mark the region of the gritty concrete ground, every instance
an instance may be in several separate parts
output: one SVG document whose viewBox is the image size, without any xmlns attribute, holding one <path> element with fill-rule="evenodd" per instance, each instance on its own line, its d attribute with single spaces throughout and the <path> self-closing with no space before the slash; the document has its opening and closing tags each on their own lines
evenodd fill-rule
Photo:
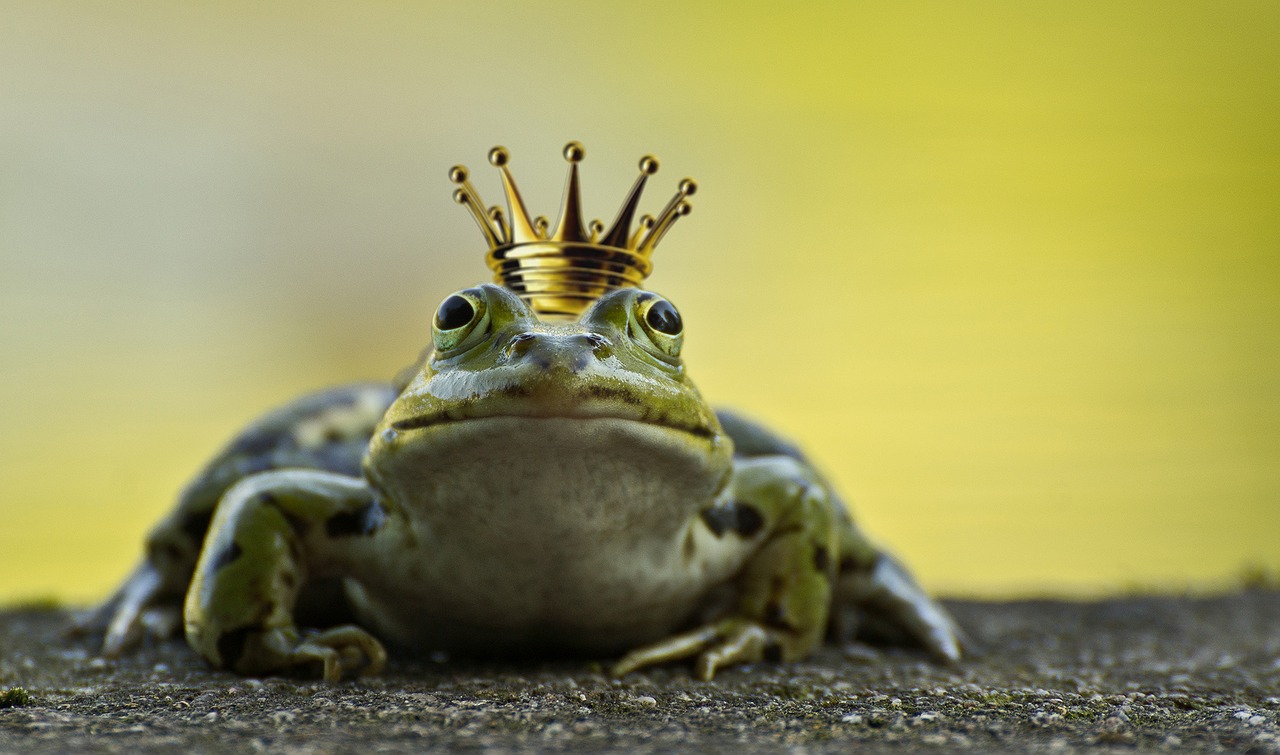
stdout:
<svg viewBox="0 0 1280 755">
<path fill-rule="evenodd" d="M 717 751 L 743 750 L 846 751 L 854 744 L 865 749 L 1002 750 L 1033 751 L 1190 749 L 1280 753 L 1280 590 L 1255 590 L 1214 598 L 1138 597 L 1083 603 L 1044 601 L 1003 603 L 951 602 L 956 617 L 984 647 L 981 654 L 951 668 L 934 665 L 910 651 L 832 646 L 804 663 L 731 669 L 710 683 L 697 682 L 680 665 L 612 680 L 594 663 L 576 661 L 518 664 L 427 660 L 394 663 L 384 676 L 332 686 L 288 679 L 245 679 L 209 670 L 180 642 L 164 643 L 117 662 L 97 659 L 89 642 L 58 639 L 69 615 L 54 609 L 0 611 L 0 752 L 269 751 L 276 752 L 419 751 L 425 749 L 669 750 L 688 747 Z"/>
</svg>

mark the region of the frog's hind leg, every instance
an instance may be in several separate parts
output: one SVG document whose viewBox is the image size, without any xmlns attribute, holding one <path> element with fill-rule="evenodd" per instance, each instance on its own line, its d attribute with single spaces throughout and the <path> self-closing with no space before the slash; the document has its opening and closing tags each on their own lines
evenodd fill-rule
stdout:
<svg viewBox="0 0 1280 755">
<path fill-rule="evenodd" d="M 78 620 L 72 633 L 104 633 L 102 652 L 108 657 L 121 655 L 149 636 L 162 638 L 174 635 L 181 625 L 182 604 L 210 523 L 223 496 L 238 480 L 268 470 L 300 467 L 356 475 L 374 428 L 398 393 L 393 386 L 381 384 L 356 384 L 310 394 L 260 418 L 232 440 L 182 491 L 176 509 L 153 529 L 147 539 L 144 559 L 111 598 Z"/>
<path fill-rule="evenodd" d="M 846 514 L 839 521 L 840 557 L 832 615 L 833 632 L 841 639 L 848 640 L 857 637 L 918 645 L 942 662 L 958 661 L 966 640 L 960 629 L 944 608 L 929 597 L 899 561 L 870 544 Z"/>
<path fill-rule="evenodd" d="M 794 444 L 760 424 L 734 412 L 719 409 L 716 414 L 722 426 L 735 443 L 735 457 L 752 459 L 780 454 L 800 462 L 827 493 L 827 500 L 834 513 L 839 539 L 839 572 L 834 588 L 834 597 L 831 609 L 831 631 L 838 639 L 850 640 L 856 637 L 902 642 L 923 647 L 940 660 L 950 662 L 958 659 L 968 640 L 944 609 L 924 593 L 904 566 L 893 557 L 872 545 L 858 529 L 844 503 Z"/>
</svg>

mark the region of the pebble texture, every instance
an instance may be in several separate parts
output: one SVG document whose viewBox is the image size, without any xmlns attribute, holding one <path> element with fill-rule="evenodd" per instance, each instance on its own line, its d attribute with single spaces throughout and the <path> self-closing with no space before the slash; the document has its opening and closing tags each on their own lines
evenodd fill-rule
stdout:
<svg viewBox="0 0 1280 755">
<path fill-rule="evenodd" d="M 846 752 L 853 746 L 873 750 L 1159 751 L 1178 750 L 1280 753 L 1280 591 L 1253 590 L 1214 598 L 1135 597 L 1096 602 L 949 602 L 957 618 L 981 645 L 981 652 L 954 667 L 935 666 L 913 652 L 864 646 L 830 647 L 804 663 L 732 669 L 710 683 L 696 682 L 681 665 L 612 680 L 590 661 L 483 663 L 441 659 L 393 663 L 384 676 L 336 685 L 285 679 L 251 680 L 209 670 L 180 642 L 163 643 L 117 662 L 96 658 L 88 641 L 59 639 L 68 614 L 51 608 L 0 611 L 0 752 L 272 751 L 280 753 L 374 751 L 391 752 L 473 748 L 667 751 L 690 746 L 710 751 L 767 750 Z"/>
</svg>

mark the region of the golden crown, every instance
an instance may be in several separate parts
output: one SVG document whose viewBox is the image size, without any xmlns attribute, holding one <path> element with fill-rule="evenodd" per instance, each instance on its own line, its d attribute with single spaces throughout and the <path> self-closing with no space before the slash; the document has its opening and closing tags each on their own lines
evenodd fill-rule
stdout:
<svg viewBox="0 0 1280 755">
<path fill-rule="evenodd" d="M 590 304 L 609 291 L 625 287 L 639 287 L 652 270 L 650 257 L 655 247 L 678 218 L 692 210 L 687 198 L 695 193 L 697 185 L 689 178 L 680 181 L 677 192 L 658 216 L 644 215 L 633 231 L 633 220 L 647 179 L 659 169 L 657 158 L 647 155 L 639 160 L 639 175 L 608 231 L 598 219 L 582 226 L 578 164 L 586 154 L 580 142 L 568 142 L 563 151 L 569 170 L 559 219 L 553 232 L 545 216 L 531 218 L 508 168 L 509 154 L 504 147 L 494 147 L 489 153 L 489 162 L 500 170 L 509 212 L 505 215 L 498 206 L 485 206 L 470 183 L 467 169 L 459 164 L 450 170 L 450 179 L 459 186 L 453 198 L 468 208 L 491 247 L 485 260 L 494 273 L 496 282 L 518 293 L 541 318 L 576 319 Z"/>
</svg>

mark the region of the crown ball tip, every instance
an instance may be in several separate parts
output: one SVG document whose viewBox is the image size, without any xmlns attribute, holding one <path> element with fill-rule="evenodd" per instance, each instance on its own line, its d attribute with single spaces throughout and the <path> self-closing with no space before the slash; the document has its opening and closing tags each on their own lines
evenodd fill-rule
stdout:
<svg viewBox="0 0 1280 755">
<path fill-rule="evenodd" d="M 456 165 L 451 168 L 450 169 L 448 174 L 451 181 L 454 183 L 460 184 L 464 182 L 469 178 L 469 174 L 464 165 Z"/>
<path fill-rule="evenodd" d="M 639 170 L 646 175 L 653 175 L 658 171 L 659 165 L 657 158 L 652 155 L 644 155 L 639 162 Z"/>
<path fill-rule="evenodd" d="M 573 163 L 580 162 L 585 156 L 585 149 L 581 143 L 577 141 L 570 141 L 565 146 L 563 150 L 563 154 L 566 161 Z"/>
<path fill-rule="evenodd" d="M 680 193 L 686 196 L 691 196 L 695 194 L 697 190 L 697 184 L 692 178 L 685 178 L 680 182 L 679 187 Z"/>
<path fill-rule="evenodd" d="M 497 167 L 505 166 L 509 161 L 509 151 L 504 147 L 500 146 L 496 146 L 490 150 L 488 157 L 491 164 Z"/>
<path fill-rule="evenodd" d="M 466 192 L 462 189 L 457 189 L 452 194 L 454 201 L 460 204 L 465 204 L 467 201 L 467 197 Z"/>
</svg>

